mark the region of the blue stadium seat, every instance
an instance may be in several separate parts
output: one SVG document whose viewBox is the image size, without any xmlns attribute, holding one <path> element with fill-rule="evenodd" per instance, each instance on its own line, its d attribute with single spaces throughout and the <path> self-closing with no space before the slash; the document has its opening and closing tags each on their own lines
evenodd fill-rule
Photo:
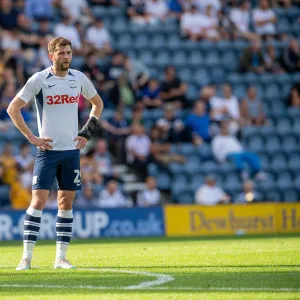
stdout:
<svg viewBox="0 0 300 300">
<path fill-rule="evenodd" d="M 171 173 L 175 175 L 175 174 L 179 174 L 184 172 L 185 170 L 183 165 L 178 163 L 172 162 L 174 163 L 170 163 L 169 165 L 169 169 Z"/>
<path fill-rule="evenodd" d="M 292 173 L 286 172 L 282 172 L 284 173 L 279 173 L 278 177 L 276 181 L 276 183 L 277 187 L 283 190 L 286 189 L 291 188 L 293 185 L 293 178 L 291 174 Z"/>
<path fill-rule="evenodd" d="M 203 144 L 200 146 L 196 147 L 196 153 L 198 154 L 201 159 L 201 161 L 208 160 L 214 159 L 213 158 L 213 156 L 211 148 L 209 144 Z"/>
<path fill-rule="evenodd" d="M 290 120 L 287 118 L 280 118 L 278 121 L 276 126 L 277 128 L 278 133 L 282 134 L 286 134 L 290 132 L 291 132 L 292 126 Z"/>
<path fill-rule="evenodd" d="M 177 203 L 184 204 L 193 204 L 194 202 L 194 195 L 190 192 L 182 192 L 180 193 L 175 196 L 175 200 Z"/>
<path fill-rule="evenodd" d="M 297 137 L 293 135 L 285 135 L 283 139 L 283 144 L 282 144 L 284 152 L 287 153 L 291 153 L 297 151 L 299 151 L 299 147 Z M 286 133 L 288 134 L 288 132 Z"/>
<path fill-rule="evenodd" d="M 123 49 L 121 50 L 126 51 L 126 49 L 128 49 L 132 47 L 132 43 L 133 44 L 136 46 L 136 49 L 141 43 L 142 45 L 142 41 L 136 41 L 133 43 L 132 40 L 131 35 L 127 33 L 121 35 L 119 39 L 116 44 L 116 45 L 118 49 Z M 145 45 L 144 47 L 146 47 Z"/>
<path fill-rule="evenodd" d="M 293 133 L 298 134 L 299 134 L 300 130 L 300 119 L 298 118 L 294 120 L 293 125 Z"/>
<path fill-rule="evenodd" d="M 271 98 L 276 97 L 279 95 L 280 95 L 280 87 L 276 84 L 272 83 L 272 84 L 267 85 L 265 89 L 265 94 L 263 95 L 267 98 Z"/>
<path fill-rule="evenodd" d="M 229 71 L 233 71 L 237 69 L 239 65 L 239 60 L 235 53 L 232 51 L 226 51 L 223 55 L 221 60 L 224 68 Z"/>
<path fill-rule="evenodd" d="M 181 50 L 182 51 L 176 51 L 172 59 L 172 62 L 175 67 L 182 67 L 186 66 L 188 59 L 185 51 Z M 181 73 L 180 71 L 180 78 L 182 74 Z"/>
<path fill-rule="evenodd" d="M 182 68 L 181 70 L 180 68 L 179 76 L 181 80 L 185 82 L 189 82 L 193 79 L 193 75 L 191 69 L 189 68 Z"/>
<path fill-rule="evenodd" d="M 202 173 L 207 174 L 214 174 L 218 172 L 218 164 L 214 161 L 206 161 L 201 164 L 201 168 L 200 168 Z"/>
<path fill-rule="evenodd" d="M 142 51 L 140 56 L 140 60 L 144 63 L 150 66 L 153 65 L 154 58 L 153 56 L 153 52 L 151 51 Z"/>
<path fill-rule="evenodd" d="M 156 177 L 158 175 L 159 171 L 159 169 L 157 165 L 153 163 L 149 163 L 151 164 L 148 164 L 147 169 L 150 176 L 152 176 Z"/>
<path fill-rule="evenodd" d="M 186 190 L 187 188 L 187 184 L 181 181 L 175 181 L 171 183 L 171 190 L 173 195 L 179 194 L 180 193 Z"/>
<path fill-rule="evenodd" d="M 276 154 L 272 157 L 271 168 L 272 170 L 277 172 L 281 172 L 286 170 L 287 168 L 287 163 L 285 155 L 281 154 Z"/>
<path fill-rule="evenodd" d="M 161 174 L 160 172 L 156 178 L 157 182 L 157 184 L 158 188 L 162 190 L 168 190 L 170 188 L 171 184 L 171 180 L 170 176 L 166 173 L 161 172 Z"/>
<path fill-rule="evenodd" d="M 249 150 L 256 152 L 260 152 L 263 148 L 264 150 L 264 141 L 262 137 L 260 136 L 254 136 L 250 138 L 249 137 L 248 146 Z"/>
<path fill-rule="evenodd" d="M 197 86 L 193 84 L 189 84 L 187 92 L 187 95 L 188 99 L 193 100 L 191 101 L 197 100 L 197 99 L 199 95 L 199 90 Z"/>
<path fill-rule="evenodd" d="M 171 34 L 168 38 L 166 44 L 169 49 L 180 49 L 181 46 L 182 48 L 182 42 L 179 36 L 177 35 L 179 34 Z"/>
<path fill-rule="evenodd" d="M 288 168 L 289 170 L 297 173 L 300 169 L 300 154 L 298 150 L 297 152 L 292 154 L 288 155 Z M 300 189 L 300 184 L 299 187 Z"/>
<path fill-rule="evenodd" d="M 196 156 L 191 156 L 187 159 L 189 160 L 184 164 L 184 167 L 185 173 L 192 175 L 198 173 L 200 171 L 201 167 L 200 159 Z"/>
<path fill-rule="evenodd" d="M 287 202 L 292 203 L 299 201 L 300 201 L 298 192 L 296 191 L 298 190 L 293 189 L 289 189 L 287 190 L 286 190 L 282 192 L 283 196 L 283 201 Z"/>
<path fill-rule="evenodd" d="M 219 55 L 217 51 L 210 51 L 212 52 L 208 52 L 207 56 L 205 58 L 205 64 L 209 65 L 210 66 L 214 66 L 218 65 L 220 60 L 219 59 Z"/>
<path fill-rule="evenodd" d="M 196 70 L 195 75 L 195 82 L 199 84 L 200 86 L 204 86 L 209 84 L 211 83 L 211 79 L 209 74 L 208 73 L 206 69 L 201 69 L 203 68 Z"/>
<path fill-rule="evenodd" d="M 264 196 L 266 201 L 273 202 L 280 202 L 282 199 L 282 197 L 279 191 L 275 188 L 273 189 L 271 189 L 263 194 L 266 196 Z"/>
<path fill-rule="evenodd" d="M 161 50 L 165 48 L 165 37 L 163 35 L 159 34 L 156 35 L 152 38 L 151 43 L 149 39 L 148 42 L 149 45 L 152 49 Z"/>
<path fill-rule="evenodd" d="M 168 52 L 166 51 L 161 51 L 163 52 L 159 52 L 158 55 L 155 56 L 154 61 L 155 64 L 163 68 L 170 64 L 171 63 L 171 59 Z"/>
<path fill-rule="evenodd" d="M 195 191 L 203 185 L 205 180 L 204 176 L 201 174 L 196 174 L 192 177 L 191 186 L 192 190 Z"/>
<path fill-rule="evenodd" d="M 192 66 L 198 66 L 203 64 L 204 62 L 204 60 L 203 56 L 200 51 L 193 51 L 190 56 L 188 60 L 188 63 Z"/>
<path fill-rule="evenodd" d="M 0 208 L 3 207 L 9 206 L 10 204 L 10 189 L 9 185 L 0 185 Z"/>
<path fill-rule="evenodd" d="M 224 175 L 228 175 L 226 174 L 232 173 L 236 170 L 235 169 L 234 165 L 229 162 L 227 162 L 220 164 L 218 167 L 218 173 Z"/>
<path fill-rule="evenodd" d="M 279 137 L 274 135 L 269 137 L 268 138 L 265 144 L 265 148 L 268 153 L 280 152 L 281 148 L 281 143 Z"/>
<path fill-rule="evenodd" d="M 211 71 L 211 73 L 212 83 L 216 84 L 220 84 L 224 82 L 225 73 L 223 69 L 221 68 L 213 68 Z"/>
<path fill-rule="evenodd" d="M 195 150 L 195 148 L 193 144 L 191 143 L 185 143 L 180 145 L 179 145 L 177 149 L 178 152 L 183 155 L 188 156 L 194 154 Z"/>
<path fill-rule="evenodd" d="M 239 85 L 234 85 L 233 90 L 233 94 L 240 99 L 243 99 L 245 97 L 246 93 L 246 85 L 242 84 L 237 84 Z"/>
</svg>

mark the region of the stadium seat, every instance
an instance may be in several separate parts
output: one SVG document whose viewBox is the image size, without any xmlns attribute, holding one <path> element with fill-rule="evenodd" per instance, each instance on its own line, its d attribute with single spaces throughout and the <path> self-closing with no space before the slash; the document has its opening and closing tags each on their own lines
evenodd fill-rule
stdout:
<svg viewBox="0 0 300 300">
<path fill-rule="evenodd" d="M 191 175 L 195 174 L 199 172 L 201 167 L 200 159 L 196 156 L 191 156 L 187 159 L 189 160 L 184 164 L 184 169 L 186 174 L 190 174 Z"/>
<path fill-rule="evenodd" d="M 284 136 L 282 145 L 285 153 L 289 153 L 297 151 L 299 151 L 299 148 L 298 141 L 295 135 L 287 135 L 285 136 Z M 290 130 L 289 132 L 291 132 L 291 128 Z M 286 133 L 288 134 L 288 132 Z"/>
<path fill-rule="evenodd" d="M 181 50 L 182 51 L 176 51 L 172 59 L 172 63 L 173 63 L 175 67 L 185 67 L 187 63 L 188 59 L 185 51 Z M 180 72 L 180 76 L 182 79 L 182 72 Z M 189 69 L 188 69 L 189 71 L 191 70 Z"/>
<path fill-rule="evenodd" d="M 211 72 L 212 83 L 216 84 L 220 84 L 224 82 L 224 79 L 225 73 L 222 68 L 213 68 Z"/>
<path fill-rule="evenodd" d="M 193 144 L 191 143 L 185 143 L 183 144 L 182 144 L 177 148 L 179 153 L 185 156 L 187 156 L 191 155 L 195 152 L 195 148 Z"/>
<path fill-rule="evenodd" d="M 170 172 L 175 175 L 175 174 L 179 174 L 184 172 L 184 170 L 185 170 L 183 165 L 178 163 L 173 162 L 171 163 L 170 163 L 168 167 L 169 167 Z"/>
<path fill-rule="evenodd" d="M 221 60 L 224 68 L 228 71 L 233 71 L 238 69 L 239 64 L 239 60 L 233 51 L 229 51 L 224 53 Z"/>
<path fill-rule="evenodd" d="M 270 189 L 270 190 L 265 193 L 264 192 L 265 201 L 272 202 L 280 202 L 282 198 L 281 194 L 280 193 L 277 189 Z"/>
<path fill-rule="evenodd" d="M 286 118 L 280 118 L 278 121 L 276 126 L 277 128 L 278 133 L 282 134 L 286 134 L 290 132 L 291 132 L 292 126 L 290 120 Z"/>
<path fill-rule="evenodd" d="M 277 152 L 281 150 L 281 144 L 280 140 L 278 136 L 269 136 L 265 144 L 265 148 L 268 153 L 272 153 Z"/>
<path fill-rule="evenodd" d="M 3 207 L 9 206 L 10 204 L 10 189 L 9 185 L 0 185 L 0 208 Z"/>
<path fill-rule="evenodd" d="M 211 66 L 215 66 L 219 64 L 219 56 L 218 52 L 214 51 L 210 51 L 212 52 L 208 52 L 207 56 L 205 58 L 205 64 Z"/>
<path fill-rule="evenodd" d="M 200 68 L 202 69 L 197 69 L 195 73 L 195 82 L 199 84 L 201 86 L 205 86 L 211 83 L 211 79 L 209 74 L 208 73 L 206 69 L 204 69 Z"/>
<path fill-rule="evenodd" d="M 249 150 L 256 152 L 260 152 L 263 148 L 264 150 L 264 141 L 262 137 L 260 136 L 251 136 L 253 137 L 249 138 L 248 146 Z"/>
<path fill-rule="evenodd" d="M 206 161 L 201 164 L 201 172 L 203 172 L 205 174 L 214 174 L 218 172 L 218 164 L 214 161 Z"/>
<path fill-rule="evenodd" d="M 171 184 L 171 180 L 170 176 L 166 173 L 161 172 L 161 173 L 158 174 L 156 178 L 157 182 L 157 184 L 158 188 L 162 190 L 166 190 L 170 189 Z"/>
<path fill-rule="evenodd" d="M 270 165 L 270 166 L 273 171 L 280 172 L 285 171 L 287 168 L 287 162 L 285 156 L 286 155 L 280 154 L 276 154 L 272 157 L 272 161 Z"/>
<path fill-rule="evenodd" d="M 203 64 L 204 63 L 204 59 L 203 56 L 200 51 L 196 50 L 197 51 L 192 51 L 192 52 L 188 60 L 188 62 L 191 66 L 195 67 L 193 66 L 198 66 Z"/>
<path fill-rule="evenodd" d="M 292 187 L 293 185 L 293 178 L 291 174 L 292 173 L 286 172 L 282 172 L 284 173 L 279 173 L 278 177 L 276 181 L 276 186 L 282 190 L 284 190 Z"/>
<path fill-rule="evenodd" d="M 195 148 L 196 153 L 198 154 L 201 159 L 201 161 L 208 160 L 214 159 L 213 158 L 213 156 L 211 148 L 209 144 L 203 144 Z"/>
<path fill-rule="evenodd" d="M 150 176 L 152 176 L 156 177 L 158 174 L 159 170 L 157 165 L 153 163 L 150 163 L 147 167 L 148 172 Z"/>
<path fill-rule="evenodd" d="M 177 203 L 184 204 L 193 204 L 194 202 L 194 195 L 190 192 L 182 192 L 178 194 L 177 194 L 175 198 L 175 200 Z"/>
<path fill-rule="evenodd" d="M 195 191 L 203 185 L 204 183 L 205 178 L 204 177 L 202 174 L 196 174 L 192 177 L 191 186 L 192 190 Z"/>
<path fill-rule="evenodd" d="M 298 190 L 293 189 L 290 189 L 286 190 L 282 192 L 283 196 L 283 201 L 293 203 L 299 201 L 300 201 L 298 192 L 296 191 Z"/>
</svg>

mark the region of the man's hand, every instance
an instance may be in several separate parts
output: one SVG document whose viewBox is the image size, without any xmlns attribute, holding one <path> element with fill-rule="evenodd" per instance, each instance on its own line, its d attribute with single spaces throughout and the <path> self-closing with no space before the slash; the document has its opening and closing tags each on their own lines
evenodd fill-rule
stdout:
<svg viewBox="0 0 300 300">
<path fill-rule="evenodd" d="M 51 150 L 52 148 L 52 147 L 49 143 L 49 142 L 53 142 L 53 140 L 49 138 L 40 138 L 36 136 L 32 136 L 34 137 L 29 138 L 29 142 L 34 145 L 38 147 L 42 150 L 44 151 L 47 150 Z"/>
<path fill-rule="evenodd" d="M 74 139 L 74 141 L 78 141 L 77 146 L 76 144 L 76 149 L 83 149 L 85 146 L 87 142 L 87 139 L 81 136 L 78 136 L 78 137 Z"/>
</svg>

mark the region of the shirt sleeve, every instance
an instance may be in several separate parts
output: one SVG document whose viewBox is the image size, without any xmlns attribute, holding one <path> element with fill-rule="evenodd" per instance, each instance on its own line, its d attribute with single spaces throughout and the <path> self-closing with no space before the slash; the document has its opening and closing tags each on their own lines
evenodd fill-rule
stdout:
<svg viewBox="0 0 300 300">
<path fill-rule="evenodd" d="M 41 85 L 38 79 L 38 74 L 36 73 L 28 79 L 28 80 L 24 87 L 17 93 L 17 97 L 27 103 L 32 99 L 40 92 L 41 86 Z"/>
<path fill-rule="evenodd" d="M 87 76 L 82 73 L 81 76 L 81 83 L 82 89 L 81 93 L 85 98 L 89 100 L 90 99 L 94 97 L 97 93 L 97 92 L 94 86 L 91 81 L 87 78 Z"/>
</svg>

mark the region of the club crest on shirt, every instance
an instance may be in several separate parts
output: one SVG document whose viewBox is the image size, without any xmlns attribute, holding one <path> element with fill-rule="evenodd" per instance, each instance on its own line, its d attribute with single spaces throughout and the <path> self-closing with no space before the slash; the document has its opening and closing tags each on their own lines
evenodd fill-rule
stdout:
<svg viewBox="0 0 300 300">
<path fill-rule="evenodd" d="M 69 86 L 72 88 L 76 88 L 77 86 L 77 82 L 74 80 L 69 80 Z"/>
</svg>

